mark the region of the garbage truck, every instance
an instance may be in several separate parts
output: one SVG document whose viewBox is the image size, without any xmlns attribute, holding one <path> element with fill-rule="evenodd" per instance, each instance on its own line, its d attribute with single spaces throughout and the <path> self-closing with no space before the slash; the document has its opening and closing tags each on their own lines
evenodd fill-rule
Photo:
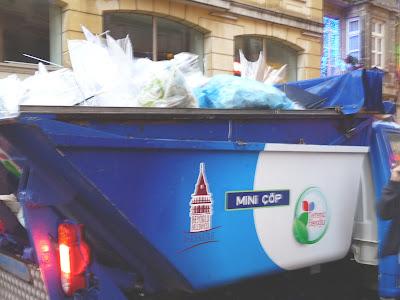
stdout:
<svg viewBox="0 0 400 300">
<path fill-rule="evenodd" d="M 345 260 L 364 266 L 361 271 L 373 270 L 371 288 L 376 284 L 380 298 L 400 297 L 400 267 L 396 256 L 380 258 L 379 251 L 390 223 L 377 218 L 375 208 L 383 187 L 388 181 L 391 165 L 398 160 L 400 153 L 400 128 L 386 112 L 381 93 L 382 75 L 374 71 L 362 71 L 329 79 L 317 79 L 279 86 L 283 90 L 298 89 L 310 93 L 319 87 L 322 99 L 327 99 L 322 107 L 300 110 L 277 110 L 193 109 L 20 106 L 20 116 L 0 122 L 0 164 L 14 180 L 13 191 L 0 197 L 0 299 L 134 299 L 148 296 L 189 295 L 240 284 L 256 278 L 268 282 L 280 274 L 290 274 L 302 270 L 312 270 L 302 274 L 303 281 L 321 266 Z M 291 288 L 287 283 L 281 291 Z M 263 299 L 267 299 L 267 287 Z"/>
</svg>

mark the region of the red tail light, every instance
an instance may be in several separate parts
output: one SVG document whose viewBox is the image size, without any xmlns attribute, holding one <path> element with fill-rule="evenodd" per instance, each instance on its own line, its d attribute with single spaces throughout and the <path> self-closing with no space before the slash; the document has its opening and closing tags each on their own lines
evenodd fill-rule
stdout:
<svg viewBox="0 0 400 300">
<path fill-rule="evenodd" d="M 1 218 L 0 221 L 0 234 L 5 234 L 6 229 L 5 228 L 5 223 Z"/>
<path fill-rule="evenodd" d="M 90 261 L 90 250 L 88 244 L 84 241 L 83 232 L 83 224 L 63 223 L 59 225 L 58 230 L 59 255 L 60 259 L 61 281 L 63 290 L 67 296 L 72 296 L 77 291 L 87 287 L 87 282 L 85 274 Z"/>
</svg>

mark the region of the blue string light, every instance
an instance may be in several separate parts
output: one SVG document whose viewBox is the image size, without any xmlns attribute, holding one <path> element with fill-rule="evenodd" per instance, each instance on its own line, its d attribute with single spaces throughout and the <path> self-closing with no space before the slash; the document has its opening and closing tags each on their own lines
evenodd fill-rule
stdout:
<svg viewBox="0 0 400 300">
<path fill-rule="evenodd" d="M 340 51 L 340 21 L 334 18 L 324 17 L 323 20 L 324 24 L 323 41 L 323 53 L 321 59 L 321 74 L 323 77 L 335 75 L 343 68 L 344 63 L 341 58 Z"/>
</svg>

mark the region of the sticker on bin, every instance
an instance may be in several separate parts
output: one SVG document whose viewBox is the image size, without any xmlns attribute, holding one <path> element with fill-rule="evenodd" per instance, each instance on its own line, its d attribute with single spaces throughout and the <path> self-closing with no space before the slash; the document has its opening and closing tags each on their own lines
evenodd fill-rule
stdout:
<svg viewBox="0 0 400 300">
<path fill-rule="evenodd" d="M 289 205 L 290 191 L 288 190 L 277 190 L 273 191 L 238 191 L 226 192 L 226 210 L 248 209 L 252 209 L 266 207 L 281 206 L 285 206 Z"/>
<path fill-rule="evenodd" d="M 184 241 L 187 247 L 179 251 L 181 253 L 191 250 L 199 246 L 206 245 L 212 243 L 218 242 L 216 230 L 221 228 L 221 226 L 216 226 L 212 224 L 213 208 L 213 198 L 206 176 L 205 163 L 201 162 L 200 165 L 199 172 L 195 186 L 189 205 L 190 229 L 184 233 Z"/>
</svg>

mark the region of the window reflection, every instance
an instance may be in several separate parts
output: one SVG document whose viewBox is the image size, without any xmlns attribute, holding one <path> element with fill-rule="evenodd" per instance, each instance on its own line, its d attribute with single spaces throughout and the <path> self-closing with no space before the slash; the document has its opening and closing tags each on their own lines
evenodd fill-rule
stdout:
<svg viewBox="0 0 400 300">
<path fill-rule="evenodd" d="M 49 1 L 43 0 L 23 0 L 18 1 L 0 1 L 0 61 L 12 61 L 32 63 L 38 62 L 22 55 L 25 53 L 47 60 L 50 59 L 49 17 Z"/>
<path fill-rule="evenodd" d="M 183 24 L 165 18 L 148 15 L 129 13 L 109 13 L 105 15 L 104 26 L 106 30 L 110 30 L 110 34 L 115 38 L 122 38 L 129 34 L 132 40 L 135 57 L 146 57 L 150 59 L 156 58 L 156 60 L 168 60 L 173 58 L 175 54 L 182 52 L 189 52 L 199 55 L 199 61 L 203 62 L 204 44 L 204 37 L 203 33 Z M 153 40 L 157 41 L 154 46 Z"/>
</svg>

